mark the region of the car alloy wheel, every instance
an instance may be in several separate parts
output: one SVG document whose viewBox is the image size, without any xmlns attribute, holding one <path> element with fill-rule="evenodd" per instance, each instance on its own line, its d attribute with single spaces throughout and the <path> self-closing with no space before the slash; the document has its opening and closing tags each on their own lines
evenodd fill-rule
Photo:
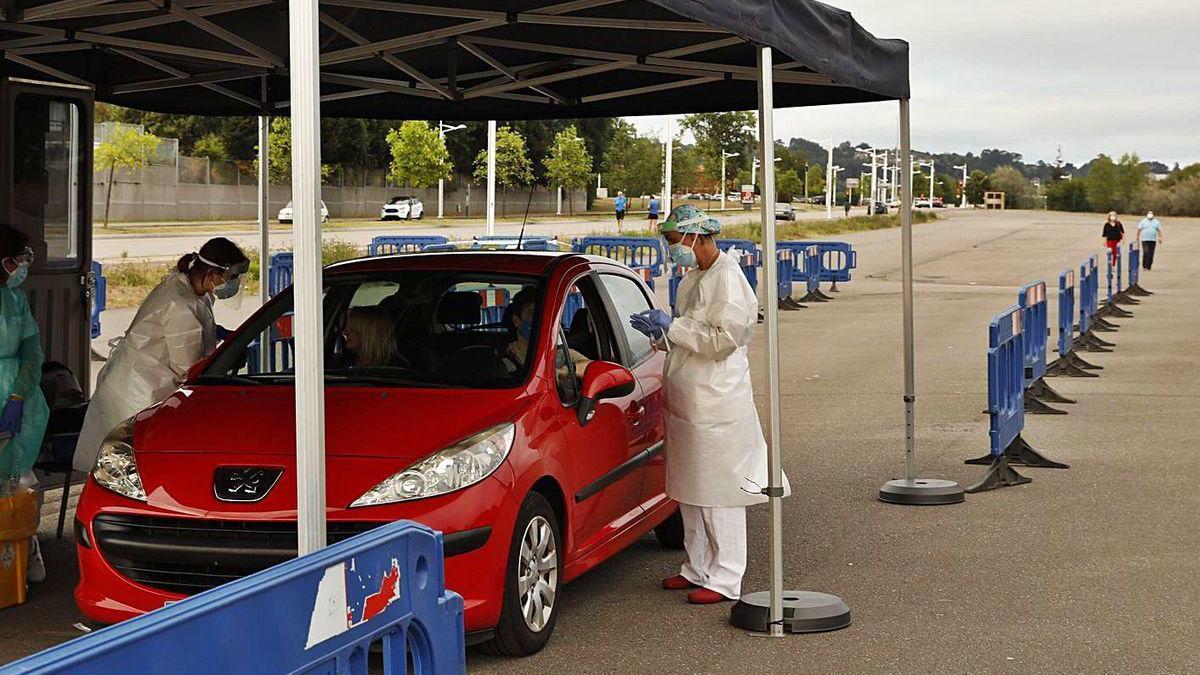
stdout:
<svg viewBox="0 0 1200 675">
<path fill-rule="evenodd" d="M 518 576 L 517 581 L 523 618 L 530 631 L 539 632 L 544 629 L 553 613 L 558 581 L 557 546 L 554 529 L 543 516 L 536 516 L 528 524 L 521 541 L 518 563 Z"/>
</svg>

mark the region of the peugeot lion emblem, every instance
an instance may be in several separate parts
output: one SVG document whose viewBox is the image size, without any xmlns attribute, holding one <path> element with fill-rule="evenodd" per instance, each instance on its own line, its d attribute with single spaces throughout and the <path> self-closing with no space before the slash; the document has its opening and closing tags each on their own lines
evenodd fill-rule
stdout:
<svg viewBox="0 0 1200 675">
<path fill-rule="evenodd" d="M 283 469 L 258 467 L 217 467 L 214 478 L 214 495 L 219 500 L 229 502 L 256 502 L 262 500 L 273 487 L 281 475 Z"/>
</svg>

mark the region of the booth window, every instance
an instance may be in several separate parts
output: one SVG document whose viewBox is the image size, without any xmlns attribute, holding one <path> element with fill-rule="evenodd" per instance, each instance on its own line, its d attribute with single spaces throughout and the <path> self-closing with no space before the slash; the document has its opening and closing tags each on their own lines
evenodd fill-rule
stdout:
<svg viewBox="0 0 1200 675">
<path fill-rule="evenodd" d="M 22 94 L 16 98 L 13 120 L 13 202 L 14 225 L 44 242 L 44 250 L 38 252 L 38 261 L 44 261 L 45 267 L 78 269 L 80 256 L 80 109 L 76 103 L 34 94 Z"/>
</svg>

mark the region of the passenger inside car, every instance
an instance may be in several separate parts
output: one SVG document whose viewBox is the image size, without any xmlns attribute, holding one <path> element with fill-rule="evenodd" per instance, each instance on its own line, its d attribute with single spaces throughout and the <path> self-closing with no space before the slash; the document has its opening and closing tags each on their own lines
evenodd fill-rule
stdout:
<svg viewBox="0 0 1200 675">
<path fill-rule="evenodd" d="M 525 355 L 529 353 L 529 342 L 532 338 L 533 322 L 536 306 L 533 289 L 526 289 L 514 296 L 506 311 L 504 323 L 509 329 L 510 341 L 501 357 L 507 371 L 512 374 L 522 369 Z M 568 355 L 577 375 L 581 375 L 586 366 L 593 359 L 571 348 Z M 566 363 L 557 366 L 560 371 L 565 371 Z"/>
<path fill-rule="evenodd" d="M 361 368 L 396 365 L 398 360 L 393 335 L 393 317 L 382 307 L 377 305 L 357 307 L 349 311 L 343 333 L 349 366 Z"/>
</svg>

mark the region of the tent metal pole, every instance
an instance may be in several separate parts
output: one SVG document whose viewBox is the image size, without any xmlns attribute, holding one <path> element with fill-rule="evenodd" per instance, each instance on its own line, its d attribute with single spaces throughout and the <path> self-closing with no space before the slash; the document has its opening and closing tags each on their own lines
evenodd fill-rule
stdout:
<svg viewBox="0 0 1200 675">
<path fill-rule="evenodd" d="M 915 458 L 915 358 L 913 273 L 912 222 L 912 167 L 911 144 L 910 100 L 906 98 L 899 101 L 900 119 L 900 174 L 904 182 L 901 192 L 902 279 L 905 425 L 906 446 L 905 453 L 905 478 L 910 481 L 916 479 Z"/>
<path fill-rule="evenodd" d="M 258 119 L 258 164 L 257 203 L 260 241 L 259 247 L 260 255 L 260 303 L 265 305 L 270 297 L 269 281 L 270 275 L 269 191 L 269 134 L 270 116 L 260 115 Z M 270 331 L 268 327 L 260 336 L 259 363 L 259 372 L 268 372 L 270 361 Z"/>
<path fill-rule="evenodd" d="M 290 91 L 292 127 L 292 167 L 294 263 L 294 312 L 297 509 L 299 555 L 305 555 L 326 546 L 325 499 L 325 434 L 323 376 L 322 242 L 319 193 L 320 185 L 320 146 L 319 21 L 318 0 L 289 0 L 290 66 Z"/>
<path fill-rule="evenodd" d="M 764 271 L 766 275 L 766 338 L 765 343 L 769 406 L 768 486 L 771 521 L 769 635 L 776 637 L 783 636 L 782 468 L 781 463 L 781 405 L 779 371 L 778 298 L 776 255 L 776 225 L 773 206 L 775 202 L 775 173 L 774 160 L 772 50 L 768 47 L 759 47 L 757 51 L 759 70 L 759 153 L 762 166 L 761 187 L 762 202 L 761 217 L 764 258 Z"/>
<path fill-rule="evenodd" d="M 489 236 L 495 235 L 495 202 L 496 180 L 496 166 L 497 124 L 495 120 L 489 120 L 487 134 L 487 180 L 486 203 L 486 221 L 485 234 Z"/>
<path fill-rule="evenodd" d="M 672 118 L 669 114 L 666 119 L 665 163 L 664 168 L 664 185 L 663 196 L 661 201 L 663 217 L 670 213 L 672 208 L 671 200 L 672 190 L 673 139 Z"/>
</svg>

